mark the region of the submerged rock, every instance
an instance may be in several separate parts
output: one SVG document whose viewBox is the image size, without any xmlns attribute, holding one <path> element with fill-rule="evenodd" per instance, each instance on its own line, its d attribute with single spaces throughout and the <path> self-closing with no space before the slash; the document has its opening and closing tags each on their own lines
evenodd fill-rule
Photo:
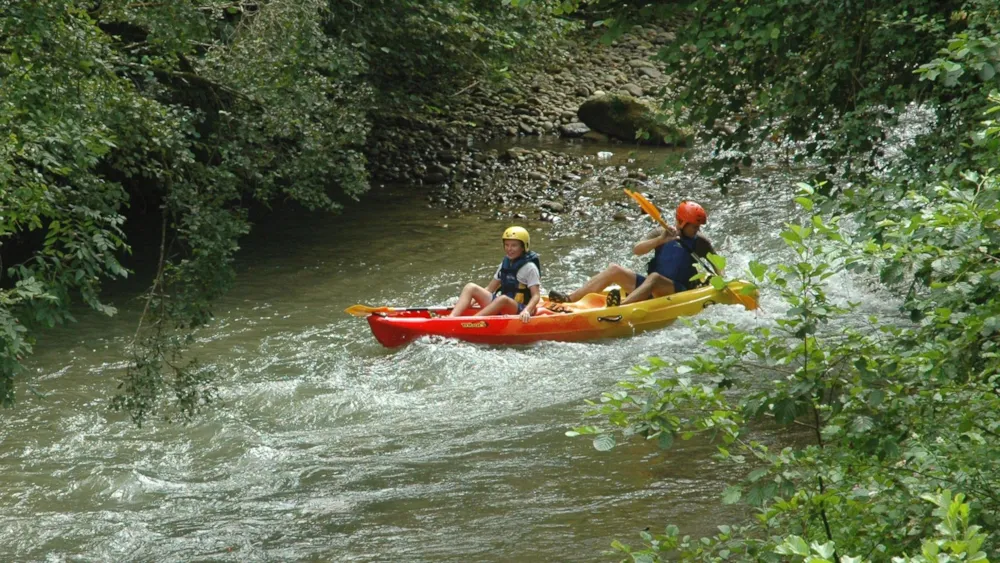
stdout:
<svg viewBox="0 0 1000 563">
<path fill-rule="evenodd" d="M 542 200 L 539 204 L 540 208 L 547 209 L 555 213 L 561 213 L 565 211 L 565 206 L 558 202 L 547 200 Z"/>
<path fill-rule="evenodd" d="M 423 182 L 427 184 L 442 184 L 447 181 L 447 176 L 444 174 L 438 173 L 430 173 L 423 176 Z"/>
</svg>

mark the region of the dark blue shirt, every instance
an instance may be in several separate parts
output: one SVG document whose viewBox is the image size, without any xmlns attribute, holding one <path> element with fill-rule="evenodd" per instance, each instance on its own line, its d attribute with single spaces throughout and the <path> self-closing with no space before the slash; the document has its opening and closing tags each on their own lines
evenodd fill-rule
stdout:
<svg viewBox="0 0 1000 563">
<path fill-rule="evenodd" d="M 682 237 L 660 246 L 655 249 L 653 258 L 649 262 L 647 266 L 647 273 L 656 272 L 671 280 L 674 284 L 677 291 L 683 291 L 692 285 L 691 278 L 697 274 L 695 259 L 692 254 L 696 253 L 700 256 L 704 256 L 713 251 L 710 241 L 699 235 L 693 237 Z"/>
</svg>

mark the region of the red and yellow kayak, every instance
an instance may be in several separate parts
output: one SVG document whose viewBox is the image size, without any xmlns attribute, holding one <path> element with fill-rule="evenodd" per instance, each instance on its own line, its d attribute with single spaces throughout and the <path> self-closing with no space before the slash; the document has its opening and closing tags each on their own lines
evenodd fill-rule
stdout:
<svg viewBox="0 0 1000 563">
<path fill-rule="evenodd" d="M 748 310 L 757 309 L 757 295 L 755 290 L 747 294 L 741 292 L 751 284 L 732 280 L 722 291 L 707 286 L 633 304 L 613 307 L 605 307 L 605 294 L 589 294 L 578 302 L 558 305 L 545 302 L 527 324 L 515 316 L 473 316 L 477 308 L 470 308 L 464 316 L 448 317 L 451 308 L 422 308 L 400 309 L 388 307 L 373 308 L 357 305 L 346 310 L 351 314 L 365 314 L 375 338 L 385 347 L 397 347 L 423 336 L 439 336 L 477 343 L 507 345 L 526 344 L 543 340 L 572 342 L 627 336 L 667 326 L 679 317 L 694 316 L 712 304 L 743 304 Z"/>
</svg>

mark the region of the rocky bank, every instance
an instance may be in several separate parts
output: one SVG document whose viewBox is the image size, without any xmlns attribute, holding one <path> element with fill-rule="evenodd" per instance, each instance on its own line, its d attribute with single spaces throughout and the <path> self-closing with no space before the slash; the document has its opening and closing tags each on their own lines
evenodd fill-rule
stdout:
<svg viewBox="0 0 1000 563">
<path fill-rule="evenodd" d="M 369 142 L 368 155 L 373 184 L 397 183 L 417 186 L 427 191 L 428 205 L 454 210 L 491 211 L 502 216 L 558 221 L 561 215 L 574 212 L 574 204 L 592 183 L 625 184 L 631 179 L 641 181 L 646 177 L 642 171 L 597 166 L 583 159 L 558 152 L 515 147 L 502 151 L 481 149 L 487 142 L 506 137 L 547 136 L 578 139 L 582 142 L 619 143 L 623 152 L 637 145 L 593 130 L 581 121 L 581 106 L 613 98 L 656 108 L 671 85 L 660 63 L 652 59 L 662 46 L 674 40 L 672 31 L 654 25 L 634 26 L 630 32 L 607 46 L 598 42 L 599 35 L 584 31 L 566 40 L 543 64 L 515 70 L 512 79 L 498 87 L 474 82 L 451 95 L 451 102 L 434 115 L 381 118 L 374 124 Z"/>
</svg>

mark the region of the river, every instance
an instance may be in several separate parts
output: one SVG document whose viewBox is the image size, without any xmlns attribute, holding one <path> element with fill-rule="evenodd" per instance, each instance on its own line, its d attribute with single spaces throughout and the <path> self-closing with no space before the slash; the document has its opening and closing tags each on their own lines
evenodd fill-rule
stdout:
<svg viewBox="0 0 1000 563">
<path fill-rule="evenodd" d="M 607 561 L 612 539 L 638 545 L 638 532 L 675 523 L 690 535 L 706 534 L 745 515 L 718 500 L 735 469 L 711 459 L 711 444 L 680 442 L 667 456 L 640 442 L 597 453 L 586 438 L 567 438 L 564 431 L 583 422 L 584 400 L 596 398 L 649 356 L 684 357 L 708 337 L 707 329 L 681 324 L 631 338 L 582 344 L 546 343 L 512 349 L 426 339 L 394 351 L 380 347 L 363 320 L 342 313 L 349 304 L 445 304 L 468 281 L 487 282 L 501 256 L 500 232 L 513 221 L 428 207 L 422 190 L 383 187 L 337 216 L 275 216 L 243 243 L 236 287 L 217 305 L 217 321 L 199 334 L 193 353 L 219 372 L 220 402 L 188 425 L 154 420 L 140 428 L 106 408 L 122 366 L 120 350 L 133 333 L 141 303 L 127 295 L 111 297 L 122 310 L 114 319 L 83 312 L 76 324 L 45 333 L 21 383 L 17 408 L 4 411 L 0 440 L 0 561 L 527 561 Z M 750 259 L 780 252 L 780 227 L 794 212 L 782 174 L 743 178 L 725 196 L 691 171 L 668 169 L 666 177 L 654 176 L 644 189 L 666 208 L 682 196 L 701 201 L 711 214 L 704 232 L 730 260 L 730 274 L 743 270 Z M 606 186 L 577 203 L 590 215 L 569 214 L 557 223 L 523 220 L 544 263 L 543 288 L 571 289 L 613 260 L 640 269 L 643 261 L 630 256 L 630 246 L 652 226 L 629 205 L 619 186 Z M 669 150 L 556 144 L 579 155 L 611 150 L 612 159 L 591 161 L 597 166 L 647 167 L 672 158 Z M 717 305 L 699 318 L 728 321 L 745 328 L 772 322 L 781 305 L 765 294 L 764 313 Z M 612 214 L 625 210 L 635 219 L 613 222 Z"/>
</svg>

